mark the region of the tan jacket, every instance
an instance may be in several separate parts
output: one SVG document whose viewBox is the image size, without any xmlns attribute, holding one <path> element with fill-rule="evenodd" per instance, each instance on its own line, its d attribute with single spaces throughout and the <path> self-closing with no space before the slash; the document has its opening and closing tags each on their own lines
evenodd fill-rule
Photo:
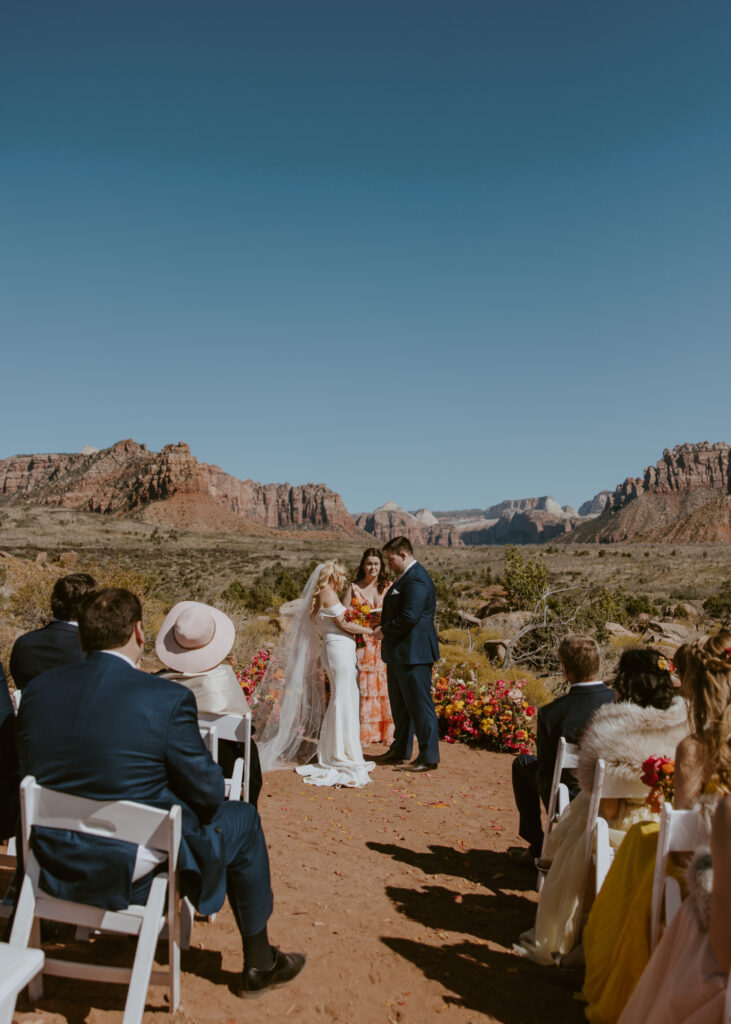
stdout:
<svg viewBox="0 0 731 1024">
<path fill-rule="evenodd" d="M 229 713 L 243 715 L 249 711 L 248 703 L 232 667 L 226 663 L 222 663 L 213 669 L 201 674 L 176 673 L 171 671 L 163 673 L 164 677 L 182 684 L 193 692 L 199 713 L 225 714 Z"/>
</svg>

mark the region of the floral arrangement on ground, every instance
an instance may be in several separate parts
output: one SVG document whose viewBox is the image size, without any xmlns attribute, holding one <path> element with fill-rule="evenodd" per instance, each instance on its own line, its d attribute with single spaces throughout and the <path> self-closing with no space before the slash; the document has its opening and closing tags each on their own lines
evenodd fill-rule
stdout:
<svg viewBox="0 0 731 1024">
<path fill-rule="evenodd" d="M 498 680 L 487 684 L 481 684 L 473 677 L 466 680 L 451 672 L 443 674 L 435 672 L 432 691 L 441 737 L 448 743 L 461 742 L 496 751 L 514 753 L 530 753 L 534 751 L 534 737 L 528 721 L 535 716 L 535 708 L 524 698 L 523 681 Z M 251 698 L 266 672 L 271 656 L 267 649 L 258 650 L 249 666 L 235 671 L 247 699 Z"/>
<path fill-rule="evenodd" d="M 436 676 L 431 689 L 440 729 L 440 735 L 448 744 L 459 741 L 501 752 L 520 753 L 533 753 L 535 745 L 533 733 L 528 722 L 535 714 L 535 709 L 524 697 L 522 681 L 498 680 L 487 685 L 479 684 L 473 678 L 467 681 L 451 674 Z"/>
</svg>

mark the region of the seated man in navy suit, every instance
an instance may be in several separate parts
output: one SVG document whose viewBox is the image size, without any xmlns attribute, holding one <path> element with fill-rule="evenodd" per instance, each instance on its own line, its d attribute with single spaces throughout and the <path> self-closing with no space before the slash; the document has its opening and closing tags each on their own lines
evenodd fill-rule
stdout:
<svg viewBox="0 0 731 1024">
<path fill-rule="evenodd" d="M 547 808 L 549 800 L 559 741 L 562 736 L 570 743 L 577 743 L 595 710 L 602 705 L 615 700 L 615 692 L 598 679 L 600 664 L 600 652 L 595 639 L 581 634 L 571 634 L 564 637 L 559 646 L 558 655 L 564 674 L 571 687 L 567 693 L 537 711 L 536 756 L 520 754 L 513 761 L 512 779 L 515 800 L 520 816 L 519 835 L 529 843 L 529 848 L 511 848 L 512 859 L 530 866 L 540 857 L 543 841 L 540 802 Z M 574 777 L 568 777 L 563 780 L 568 784 L 572 800 L 579 790 Z"/>
<path fill-rule="evenodd" d="M 210 757 L 199 734 L 195 697 L 187 687 L 137 670 L 145 642 L 139 598 L 125 589 L 109 588 L 89 594 L 79 610 L 80 639 L 87 656 L 81 663 L 55 668 L 36 677 L 25 690 L 17 723 L 21 775 L 32 775 L 43 786 L 97 800 L 129 800 L 164 808 L 181 805 L 183 832 L 179 858 L 182 891 L 204 915 L 219 910 L 227 894 L 243 940 L 244 966 L 240 992 L 244 997 L 291 980 L 304 967 L 302 954 L 284 954 L 270 945 L 266 926 L 273 907 L 267 848 L 256 808 L 247 803 L 224 800 L 223 773 Z M 31 841 L 41 868 L 41 886 L 52 895 L 116 910 L 146 899 L 156 869 L 135 845 L 53 829 L 35 829 Z"/>
<path fill-rule="evenodd" d="M 76 663 L 82 660 L 84 655 L 79 642 L 78 615 L 80 604 L 87 594 L 98 587 L 96 581 L 89 573 L 73 573 L 58 579 L 53 587 L 51 598 L 52 621 L 44 627 L 22 635 L 15 642 L 10 655 L 9 671 L 17 688 L 21 690 L 36 676 L 49 669 L 61 665 Z"/>
</svg>

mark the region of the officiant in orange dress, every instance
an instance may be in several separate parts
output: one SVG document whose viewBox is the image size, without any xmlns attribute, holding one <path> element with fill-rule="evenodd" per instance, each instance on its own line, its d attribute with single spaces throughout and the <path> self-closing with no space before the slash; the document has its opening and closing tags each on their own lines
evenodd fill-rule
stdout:
<svg viewBox="0 0 731 1024">
<path fill-rule="evenodd" d="M 389 704 L 386 667 L 381 658 L 381 643 L 369 635 L 359 640 L 356 651 L 360 693 L 360 737 L 362 746 L 377 744 L 391 745 L 394 727 Z M 377 548 L 369 548 L 363 554 L 353 583 L 349 585 L 343 601 L 351 616 L 360 617 L 366 611 L 380 611 L 384 596 L 390 585 L 383 556 Z M 380 621 L 375 617 L 374 626 Z"/>
</svg>

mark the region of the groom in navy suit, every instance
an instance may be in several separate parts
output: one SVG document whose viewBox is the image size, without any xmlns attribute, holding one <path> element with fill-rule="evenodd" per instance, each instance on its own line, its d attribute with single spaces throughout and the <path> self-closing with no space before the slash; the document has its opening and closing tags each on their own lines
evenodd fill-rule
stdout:
<svg viewBox="0 0 731 1024">
<path fill-rule="evenodd" d="M 244 966 L 239 993 L 246 997 L 290 980 L 303 968 L 304 955 L 283 953 L 269 944 L 266 925 L 272 909 L 268 854 L 259 816 L 252 804 L 224 800 L 224 776 L 207 751 L 198 731 L 197 706 L 191 689 L 136 669 L 144 647 L 141 606 L 137 597 L 125 589 L 109 588 L 90 593 L 79 610 L 80 639 L 87 656 L 82 662 L 54 668 L 35 677 L 24 690 L 18 720 L 18 741 L 21 775 L 31 775 L 45 787 L 97 800 L 130 800 L 165 809 L 177 804 L 182 808 L 182 839 L 179 858 L 182 890 L 204 915 L 219 910 L 227 894 L 244 944 Z M 41 887 L 54 896 L 114 910 L 146 900 L 156 868 L 134 844 L 54 829 L 35 828 L 30 841 L 41 869 Z"/>
<path fill-rule="evenodd" d="M 383 547 L 383 553 L 397 579 L 384 596 L 380 626 L 375 636 L 382 641 L 381 656 L 387 667 L 388 691 L 394 725 L 394 738 L 388 753 L 375 759 L 378 763 L 400 765 L 410 756 L 412 722 L 420 750 L 416 759 L 401 770 L 413 772 L 434 771 L 439 764 L 438 725 L 431 693 L 432 665 L 440 657 L 434 621 L 436 598 L 434 584 L 426 570 L 414 559 L 412 546 L 408 538 L 401 536 L 392 539 Z"/>
</svg>

